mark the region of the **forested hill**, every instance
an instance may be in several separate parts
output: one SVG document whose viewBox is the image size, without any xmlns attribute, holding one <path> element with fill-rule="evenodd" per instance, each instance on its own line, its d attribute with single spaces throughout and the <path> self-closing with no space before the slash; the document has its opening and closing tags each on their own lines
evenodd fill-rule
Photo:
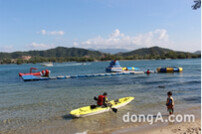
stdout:
<svg viewBox="0 0 202 134">
<path fill-rule="evenodd" d="M 199 57 L 201 56 L 193 53 L 185 52 L 184 52 L 169 50 L 171 49 L 162 48 L 155 46 L 156 47 L 144 48 L 143 48 L 132 51 L 124 53 L 120 53 L 116 54 L 117 56 L 126 57 L 137 57 L 145 59 L 154 59 L 158 58 L 162 59 L 169 58 L 175 59 L 180 58 L 192 58 Z"/>
<path fill-rule="evenodd" d="M 69 48 L 61 47 L 57 47 L 57 48 L 41 51 L 34 50 L 34 51 L 21 52 L 5 53 L 0 53 L 0 59 L 9 58 L 13 59 L 20 58 L 23 56 L 41 57 L 72 57 L 100 57 L 104 54 L 98 51 L 91 51 L 86 49 L 78 48 Z"/>
<path fill-rule="evenodd" d="M 183 52 L 175 51 L 168 49 L 158 47 L 144 48 L 128 52 L 115 54 L 108 54 L 97 51 L 90 50 L 79 48 L 72 48 L 58 47 L 56 48 L 47 50 L 35 51 L 18 52 L 6 53 L 0 52 L 0 64 L 6 64 L 15 63 L 19 64 L 26 63 L 30 63 L 51 62 L 64 62 L 73 61 L 82 62 L 91 61 L 95 61 L 118 60 L 131 60 L 150 59 L 178 59 L 195 58 L 199 58 L 202 56 L 199 54 L 191 53 L 187 52 Z"/>
</svg>

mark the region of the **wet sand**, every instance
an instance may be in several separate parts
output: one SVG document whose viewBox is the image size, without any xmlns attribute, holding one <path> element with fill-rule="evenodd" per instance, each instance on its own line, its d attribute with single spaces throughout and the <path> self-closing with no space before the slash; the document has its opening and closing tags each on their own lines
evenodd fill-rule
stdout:
<svg viewBox="0 0 202 134">
<path fill-rule="evenodd" d="M 200 106 L 196 107 L 193 107 L 184 109 L 184 110 L 174 114 L 183 114 L 181 115 L 187 114 L 191 114 L 195 115 L 195 121 L 193 122 L 182 122 L 180 123 L 176 122 L 170 123 L 172 122 L 164 123 L 160 123 L 158 122 L 151 125 L 147 124 L 149 123 L 144 123 L 140 124 L 137 126 L 134 124 L 130 124 L 121 128 L 116 128 L 109 130 L 110 129 L 106 130 L 97 132 L 88 132 L 88 134 L 104 133 L 105 134 L 144 134 L 201 134 L 201 107 Z"/>
<path fill-rule="evenodd" d="M 149 134 L 147 133 L 152 134 L 173 134 L 171 133 L 176 134 L 201 134 L 201 120 L 197 119 L 199 120 L 194 121 L 196 122 L 188 123 L 183 123 L 175 124 L 164 127 L 157 128 L 149 130 L 147 130 L 139 132 L 139 134 Z"/>
<path fill-rule="evenodd" d="M 168 122 L 170 123 L 164 123 L 158 122 L 151 125 L 150 126 L 148 122 L 132 123 L 124 123 L 121 127 L 119 126 L 110 128 L 105 128 L 105 127 L 100 130 L 96 131 L 97 130 L 90 130 L 92 129 L 87 127 L 85 131 L 77 131 L 77 134 L 128 134 L 177 134 L 200 134 L 201 132 L 201 115 L 200 110 L 201 112 L 201 107 L 199 106 L 195 106 L 193 107 L 185 108 L 180 111 L 179 110 L 174 114 L 191 114 L 195 115 L 195 122 L 189 122 L 191 123 L 186 122 L 181 123 L 173 122 L 175 123 Z M 72 134 L 71 128 L 68 124 L 64 124 L 59 117 L 56 122 L 52 122 L 46 123 L 42 125 L 39 124 L 37 127 L 27 128 L 28 127 L 18 129 L 13 131 L 1 132 L 3 133 L 8 134 Z M 168 115 L 163 115 L 163 119 L 168 118 Z M 78 119 L 74 120 L 77 121 L 77 120 Z"/>
</svg>

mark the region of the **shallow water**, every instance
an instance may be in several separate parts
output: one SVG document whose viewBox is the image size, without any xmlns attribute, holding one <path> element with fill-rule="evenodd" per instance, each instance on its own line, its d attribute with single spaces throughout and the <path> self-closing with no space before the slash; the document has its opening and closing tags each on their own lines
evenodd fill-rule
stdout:
<svg viewBox="0 0 202 134">
<path fill-rule="evenodd" d="M 183 67 L 183 73 L 155 74 L 145 75 L 147 74 L 130 75 L 81 78 L 61 80 L 38 81 L 30 82 L 23 82 L 18 76 L 18 72 L 29 72 L 29 67 L 36 67 L 41 70 L 46 68 L 38 64 L 12 65 L 0 65 L 0 132 L 22 132 L 29 128 L 33 133 L 45 129 L 48 133 L 55 132 L 51 130 L 64 130 L 68 133 L 82 132 L 88 130 L 100 130 L 124 125 L 123 124 L 122 115 L 128 112 L 143 114 L 155 113 L 159 111 L 166 113 L 165 103 L 167 91 L 172 90 L 176 105 L 176 108 L 181 108 L 190 106 L 200 104 L 201 94 L 201 59 L 188 59 L 184 60 L 153 60 L 131 61 L 120 61 L 121 66 L 134 66 L 139 68 L 144 71 L 147 69 L 155 70 L 158 66 L 178 66 Z M 128 105 L 120 109 L 117 114 L 110 112 L 98 115 L 77 119 L 73 119 L 67 114 L 73 109 L 87 105 L 95 104 L 93 97 L 103 93 L 106 90 L 109 99 L 115 99 L 128 96 L 135 96 L 135 100 Z M 87 64 L 63 63 L 61 64 L 57 63 L 52 67 L 46 67 L 51 70 L 51 76 L 66 75 L 88 74 L 97 73 L 105 73 L 105 67 L 108 66 L 109 62 L 93 62 Z"/>
</svg>

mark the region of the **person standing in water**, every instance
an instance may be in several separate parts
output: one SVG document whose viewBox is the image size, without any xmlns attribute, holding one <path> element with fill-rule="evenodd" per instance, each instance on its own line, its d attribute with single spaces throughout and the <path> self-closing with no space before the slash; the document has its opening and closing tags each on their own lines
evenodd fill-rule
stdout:
<svg viewBox="0 0 202 134">
<path fill-rule="evenodd" d="M 173 114 L 174 110 L 174 100 L 172 96 L 172 92 L 170 90 L 168 93 L 167 91 L 167 95 L 168 97 L 166 103 L 167 109 L 170 115 Z"/>
</svg>

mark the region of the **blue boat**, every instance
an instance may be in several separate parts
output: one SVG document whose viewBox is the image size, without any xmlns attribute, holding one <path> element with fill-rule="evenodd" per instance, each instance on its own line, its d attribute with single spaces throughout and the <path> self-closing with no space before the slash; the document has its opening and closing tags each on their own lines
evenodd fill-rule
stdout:
<svg viewBox="0 0 202 134">
<path fill-rule="evenodd" d="M 141 70 L 139 68 L 135 67 L 121 67 L 121 64 L 120 66 L 119 61 L 113 60 L 109 63 L 111 64 L 106 68 L 106 72 L 119 72 L 117 73 L 124 72 L 137 71 Z"/>
<path fill-rule="evenodd" d="M 121 72 L 122 71 L 122 67 L 120 65 L 118 61 L 114 60 L 113 59 L 110 63 L 110 65 L 106 68 L 106 72 Z"/>
</svg>

